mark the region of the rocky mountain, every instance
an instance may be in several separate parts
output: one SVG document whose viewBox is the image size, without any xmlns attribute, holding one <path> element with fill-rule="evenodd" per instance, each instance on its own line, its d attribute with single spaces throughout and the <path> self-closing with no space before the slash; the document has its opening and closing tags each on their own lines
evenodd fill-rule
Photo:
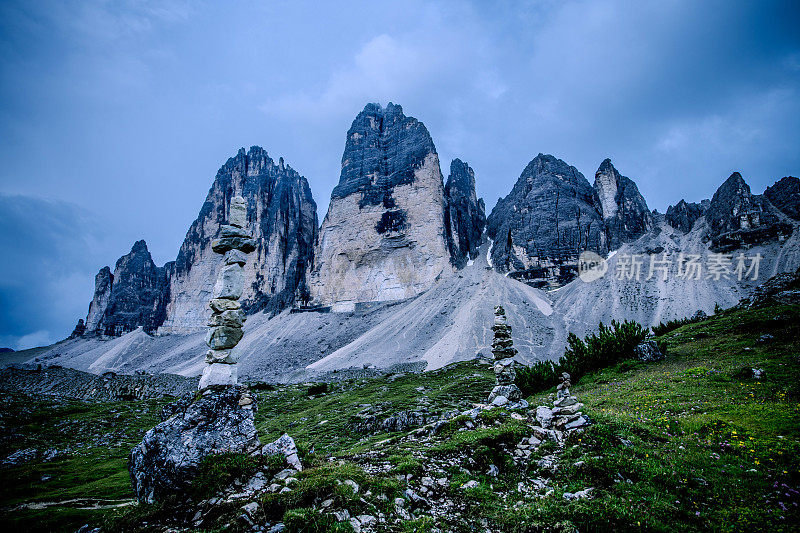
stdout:
<svg viewBox="0 0 800 533">
<path fill-rule="evenodd" d="M 135 242 L 130 252 L 119 259 L 112 275 L 108 266 L 98 272 L 95 279 L 95 293 L 87 315 L 86 333 L 118 336 L 140 327 L 149 332 L 153 332 L 164 321 L 166 304 L 169 294 L 169 279 L 174 263 L 168 263 L 163 267 L 156 266 L 144 240 Z"/>
<path fill-rule="evenodd" d="M 493 266 L 501 272 L 516 271 L 516 275 L 524 279 L 545 279 L 563 283 L 575 277 L 577 256 L 581 251 L 590 250 L 601 252 L 604 248 L 604 226 L 601 214 L 596 207 L 595 191 L 583 175 L 574 167 L 550 155 L 540 154 L 527 165 L 508 196 L 499 200 L 487 220 L 487 234 L 494 241 L 489 255 Z"/>
<path fill-rule="evenodd" d="M 701 203 L 688 203 L 682 199 L 674 206 L 669 206 L 666 213 L 665 219 L 672 227 L 686 233 L 690 232 L 696 220 L 704 214 L 708 207 L 709 201 L 704 199 Z"/>
<path fill-rule="evenodd" d="M 219 235 L 220 227 L 228 217 L 227 209 L 231 198 L 238 194 L 245 198 L 248 206 L 248 225 L 257 244 L 255 252 L 245 268 L 245 288 L 242 298 L 243 307 L 248 313 L 258 310 L 277 311 L 291 303 L 302 286 L 306 267 L 311 261 L 317 228 L 316 207 L 307 180 L 280 159 L 276 164 L 262 147 L 252 146 L 248 152 L 242 149 L 219 169 L 198 217 L 192 224 L 180 249 L 170 281 L 171 296 L 166 308 L 166 319 L 159 331 L 165 334 L 205 329 L 209 312 L 207 306 L 222 261 L 211 251 L 211 241 Z"/>
<path fill-rule="evenodd" d="M 638 238 L 654 227 L 652 215 L 645 200 L 632 180 L 620 174 L 613 165 L 610 159 L 604 159 L 595 175 L 594 189 L 596 194 L 596 206 L 603 218 L 605 240 L 604 244 L 607 250 L 615 250 L 624 243 L 632 241 Z"/>
<path fill-rule="evenodd" d="M 800 220 L 800 178 L 788 176 L 783 178 L 765 190 L 764 196 L 777 208 L 787 216 L 795 220 Z"/>
<path fill-rule="evenodd" d="M 102 268 L 95 277 L 95 290 L 85 323 L 86 334 L 120 335 L 142 326 L 145 332 L 180 333 L 205 330 L 208 315 L 207 302 L 212 292 L 217 271 L 223 264 L 211 251 L 211 241 L 218 236 L 232 196 L 239 194 L 247 199 L 249 223 L 256 239 L 255 261 L 247 264 L 243 306 L 248 313 L 263 310 L 273 312 L 285 308 L 302 292 L 306 268 L 311 261 L 317 228 L 316 206 L 306 179 L 282 161 L 274 162 L 262 148 L 254 146 L 248 151 L 241 149 L 220 168 L 197 218 L 189 229 L 175 261 L 156 268 L 144 241 L 137 242 L 129 254 L 120 258 L 113 273 L 108 267 Z"/>
<path fill-rule="evenodd" d="M 704 216 L 708 223 L 712 246 L 717 251 L 726 251 L 772 240 L 784 240 L 793 232 L 793 225 L 786 221 L 787 217 L 762 196 L 752 194 L 749 186 L 738 172 L 734 172 L 716 191 Z"/>
<path fill-rule="evenodd" d="M 451 163 L 449 176 L 445 185 L 444 194 L 447 207 L 445 214 L 445 223 L 451 243 L 451 253 L 458 267 L 463 267 L 468 260 L 474 260 L 482 241 L 482 235 L 486 224 L 485 205 L 482 199 L 478 199 L 476 193 L 474 171 L 469 165 L 459 159 L 454 159 Z"/>
<path fill-rule="evenodd" d="M 351 310 L 357 303 L 394 300 L 412 297 L 429 288 L 438 277 L 453 271 L 446 234 L 443 178 L 434 144 L 424 124 L 412 117 L 404 116 L 401 106 L 390 103 L 386 108 L 369 103 L 353 122 L 347 134 L 339 183 L 333 190 L 329 207 L 321 227 L 314 256 L 314 267 L 308 276 L 312 304 Z"/>
</svg>

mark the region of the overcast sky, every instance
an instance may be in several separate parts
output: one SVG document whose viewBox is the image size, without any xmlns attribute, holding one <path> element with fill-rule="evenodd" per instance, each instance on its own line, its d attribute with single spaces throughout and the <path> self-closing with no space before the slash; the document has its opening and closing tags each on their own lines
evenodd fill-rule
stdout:
<svg viewBox="0 0 800 533">
<path fill-rule="evenodd" d="M 650 207 L 662 210 L 680 199 L 706 199 L 732 171 L 739 170 L 757 193 L 782 176 L 800 173 L 800 5 L 796 2 L 692 1 L 378 2 L 225 2 L 4 0 L 0 5 L 0 266 L 0 346 L 27 347 L 63 338 L 86 312 L 96 271 L 129 251 L 135 239 L 145 238 L 158 265 L 173 259 L 190 223 L 196 217 L 217 169 L 242 146 L 263 145 L 274 159 L 281 156 L 308 179 L 322 218 L 338 178 L 345 134 L 353 118 L 367 102 L 397 103 L 429 127 L 446 177 L 451 159 L 459 156 L 475 169 L 478 192 L 490 208 L 509 191 L 526 164 L 540 152 L 550 153 L 576 166 L 591 182 L 601 160 L 610 156 L 620 172 L 636 180 Z"/>
</svg>

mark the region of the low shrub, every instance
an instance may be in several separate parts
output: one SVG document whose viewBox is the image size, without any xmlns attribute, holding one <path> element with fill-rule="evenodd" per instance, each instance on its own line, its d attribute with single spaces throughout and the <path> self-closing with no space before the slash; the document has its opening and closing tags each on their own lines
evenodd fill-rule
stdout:
<svg viewBox="0 0 800 533">
<path fill-rule="evenodd" d="M 328 383 L 319 383 L 310 386 L 307 392 L 308 396 L 313 396 L 322 394 L 326 394 L 329 390 L 329 386 Z"/>
<path fill-rule="evenodd" d="M 622 322 L 612 321 L 609 327 L 600 322 L 597 333 L 589 334 L 583 341 L 572 332 L 568 337 L 568 345 L 563 355 L 556 364 L 549 361 L 538 362 L 530 367 L 521 368 L 517 372 L 516 384 L 528 396 L 543 391 L 557 384 L 561 373 L 568 372 L 574 382 L 585 374 L 606 368 L 620 362 L 634 357 L 634 348 L 647 337 L 648 330 L 635 322 Z"/>
</svg>

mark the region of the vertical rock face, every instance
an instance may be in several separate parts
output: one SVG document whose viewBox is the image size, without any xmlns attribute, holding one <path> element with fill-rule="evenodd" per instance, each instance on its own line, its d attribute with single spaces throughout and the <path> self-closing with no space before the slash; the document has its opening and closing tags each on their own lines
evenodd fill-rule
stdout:
<svg viewBox="0 0 800 533">
<path fill-rule="evenodd" d="M 153 332 L 164 321 L 166 304 L 169 294 L 168 278 L 172 270 L 172 263 L 158 268 L 154 263 L 144 240 L 139 240 L 133 246 L 130 253 L 121 257 L 117 262 L 112 276 L 107 266 L 96 275 L 95 295 L 91 304 L 86 322 L 87 332 L 108 335 L 121 335 L 142 326 L 146 332 Z"/>
<path fill-rule="evenodd" d="M 800 220 L 800 178 L 788 176 L 790 177 L 785 177 L 766 189 L 764 196 L 777 208 L 786 215 L 795 220 Z"/>
<path fill-rule="evenodd" d="M 775 207 L 761 196 L 753 195 L 740 173 L 734 172 L 716 191 L 705 214 L 706 219 L 709 225 L 712 248 L 716 251 L 732 250 L 742 246 L 760 243 L 775 239 L 784 240 L 793 230 L 792 225 L 781 220 L 782 216 Z"/>
<path fill-rule="evenodd" d="M 596 208 L 602 213 L 604 225 L 605 245 L 608 250 L 615 250 L 624 243 L 634 240 L 653 228 L 652 214 L 648 208 L 645 200 L 632 180 L 620 174 L 612 164 L 610 159 L 605 159 L 600 166 L 595 176 L 594 189 L 597 196 Z"/>
<path fill-rule="evenodd" d="M 493 241 L 491 257 L 493 266 L 500 271 L 523 271 L 517 273 L 528 279 L 541 278 L 556 279 L 560 283 L 570 281 L 576 274 L 577 255 L 584 250 L 603 251 L 603 220 L 597 209 L 594 190 L 584 176 L 574 167 L 550 155 L 539 154 L 524 170 L 508 196 L 499 200 L 487 220 L 487 234 Z"/>
<path fill-rule="evenodd" d="M 474 259 L 477 255 L 486 223 L 485 205 L 482 199 L 478 199 L 476 193 L 474 171 L 470 166 L 459 159 L 451 161 L 450 171 L 444 191 L 447 208 L 445 215 L 445 222 L 451 241 L 451 253 L 457 266 L 462 267 L 470 259 Z"/>
<path fill-rule="evenodd" d="M 160 331 L 166 333 L 180 333 L 203 330 L 209 314 L 206 304 L 212 296 L 214 281 L 221 266 L 214 256 L 209 243 L 219 235 L 220 227 L 228 217 L 228 206 L 232 197 L 239 194 L 246 200 L 248 225 L 257 245 L 253 258 L 245 267 L 245 280 L 242 298 L 242 308 L 249 312 L 264 309 L 275 312 L 293 301 L 297 292 L 303 290 L 304 272 L 311 261 L 317 228 L 316 207 L 307 180 L 280 159 L 276 164 L 262 148 L 253 146 L 247 153 L 243 148 L 219 170 L 198 217 L 191 226 L 180 249 L 170 281 L 171 296 L 167 306 L 167 318 Z"/>
<path fill-rule="evenodd" d="M 314 267 L 309 276 L 310 296 L 314 304 L 347 309 L 360 302 L 387 301 L 415 296 L 431 286 L 438 276 L 453 271 L 444 222 L 445 205 L 442 174 L 434 144 L 423 123 L 404 115 L 401 107 L 390 103 L 386 108 L 369 103 L 353 122 L 348 132 L 339 184 L 333 190 L 330 205 L 319 234 Z"/>
<path fill-rule="evenodd" d="M 705 200 L 701 203 L 688 203 L 683 199 L 674 206 L 669 206 L 666 213 L 665 219 L 671 226 L 687 234 L 692 228 L 696 220 L 704 214 L 708 206 L 709 201 Z"/>
<path fill-rule="evenodd" d="M 93 298 L 90 304 L 88 313 L 85 324 L 87 333 L 98 333 L 110 299 L 113 280 L 113 274 L 108 266 L 104 266 L 98 273 L 95 278 L 95 290 Z"/>
</svg>

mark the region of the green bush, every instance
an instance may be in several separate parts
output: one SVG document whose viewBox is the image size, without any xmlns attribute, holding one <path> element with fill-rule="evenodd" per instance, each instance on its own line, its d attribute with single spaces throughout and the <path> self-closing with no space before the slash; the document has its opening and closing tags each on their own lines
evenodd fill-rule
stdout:
<svg viewBox="0 0 800 533">
<path fill-rule="evenodd" d="M 327 393 L 329 391 L 329 387 L 328 383 L 319 383 L 310 386 L 307 392 L 308 396 L 313 396 Z"/>
<path fill-rule="evenodd" d="M 583 375 L 608 367 L 617 363 L 634 357 L 634 348 L 647 336 L 648 330 L 635 322 L 622 321 L 622 323 L 613 320 L 610 327 L 600 323 L 597 332 L 589 335 L 583 340 L 573 333 L 568 336 L 568 345 L 563 355 L 556 364 L 549 361 L 538 362 L 532 366 L 519 369 L 515 382 L 526 395 L 537 393 L 552 387 L 558 383 L 560 373 L 567 372 L 575 382 Z"/>
<path fill-rule="evenodd" d="M 621 323 L 612 320 L 611 326 L 606 326 L 602 323 L 599 324 L 598 333 L 589 335 L 583 340 L 571 333 L 568 338 L 568 346 L 558 364 L 560 371 L 568 372 L 576 380 L 587 373 L 599 370 L 634 356 L 634 349 L 647 335 L 647 330 L 637 323 L 625 321 Z"/>
<path fill-rule="evenodd" d="M 559 371 L 556 365 L 551 361 L 538 361 L 534 365 L 521 367 L 517 369 L 516 378 L 516 384 L 525 395 L 528 396 L 547 389 L 557 385 Z"/>
</svg>

